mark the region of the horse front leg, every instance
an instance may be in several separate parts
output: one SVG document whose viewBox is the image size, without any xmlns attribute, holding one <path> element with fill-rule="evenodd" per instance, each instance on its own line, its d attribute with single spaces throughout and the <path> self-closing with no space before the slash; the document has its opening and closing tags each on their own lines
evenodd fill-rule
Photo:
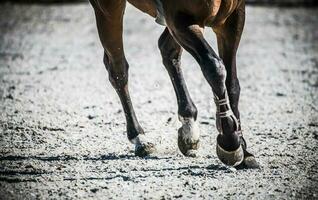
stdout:
<svg viewBox="0 0 318 200">
<path fill-rule="evenodd" d="M 181 152 L 186 156 L 195 157 L 199 146 L 199 135 L 200 133 L 198 125 L 196 121 L 197 117 L 197 109 L 192 100 L 189 94 L 182 72 L 180 64 L 182 51 L 182 48 L 175 40 L 171 35 L 167 27 L 162 34 L 158 42 L 159 47 L 161 52 L 163 63 L 168 72 L 174 88 L 177 97 L 178 107 L 178 111 L 179 119 L 183 126 L 178 130 L 178 146 Z"/>
<path fill-rule="evenodd" d="M 229 17 L 225 23 L 217 27 L 212 27 L 217 36 L 219 54 L 224 63 L 227 72 L 226 85 L 229 97 L 231 109 L 238 120 L 238 132 L 241 138 L 241 143 L 243 148 L 244 154 L 244 160 L 241 165 L 242 167 L 249 168 L 258 168 L 259 166 L 253 154 L 248 152 L 246 143 L 242 133 L 239 108 L 238 108 L 240 93 L 240 89 L 239 80 L 237 76 L 236 59 L 236 55 L 237 51 L 240 41 L 244 26 L 245 18 L 245 5 L 242 3 L 240 7 Z"/>
<path fill-rule="evenodd" d="M 123 29 L 122 25 L 123 21 L 123 15 L 126 3 L 126 0 L 117 0 L 101 1 L 97 3 L 98 0 L 91 0 L 91 3 L 94 7 L 98 31 L 101 42 L 104 48 L 104 63 L 109 75 L 109 80 L 116 91 L 119 97 L 124 111 L 127 124 L 127 134 L 128 138 L 135 146 L 135 155 L 143 157 L 148 155 L 156 149 L 153 144 L 147 141 L 144 135 L 144 132 L 138 121 L 134 111 L 128 88 L 128 70 L 129 66 L 127 62 L 124 54 L 122 33 Z"/>
</svg>

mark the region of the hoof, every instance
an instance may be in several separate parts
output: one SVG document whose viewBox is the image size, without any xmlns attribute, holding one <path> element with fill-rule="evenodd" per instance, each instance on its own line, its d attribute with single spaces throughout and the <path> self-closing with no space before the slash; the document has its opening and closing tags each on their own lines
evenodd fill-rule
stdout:
<svg viewBox="0 0 318 200">
<path fill-rule="evenodd" d="M 254 169 L 259 169 L 260 167 L 259 163 L 257 162 L 254 156 L 250 156 L 245 158 L 244 159 L 242 163 L 244 164 L 245 168 Z"/>
<path fill-rule="evenodd" d="M 189 157 L 197 157 L 197 150 L 199 146 L 199 141 L 196 142 L 198 143 L 191 143 L 193 144 L 186 143 L 180 140 L 178 140 L 178 145 L 179 149 L 184 156 Z"/>
<path fill-rule="evenodd" d="M 250 153 L 245 150 L 244 151 L 244 159 L 242 163 L 238 166 L 236 167 L 239 169 L 260 169 L 260 166 L 253 154 Z"/>
<path fill-rule="evenodd" d="M 183 125 L 182 126 L 178 131 L 178 146 L 182 154 L 188 157 L 196 157 L 197 155 L 197 150 L 199 147 L 199 134 L 200 136 L 199 128 L 195 121 L 193 119 L 185 118 L 180 118 L 180 122 L 181 121 Z"/>
<path fill-rule="evenodd" d="M 133 141 L 133 142 L 135 145 L 135 155 L 139 157 L 144 157 L 148 156 L 156 151 L 155 145 L 152 143 L 146 140 L 146 139 L 144 135 L 138 135 Z"/>
<path fill-rule="evenodd" d="M 139 157 L 144 157 L 148 156 L 156 151 L 155 146 L 154 144 L 150 143 L 147 143 L 145 144 L 136 145 L 135 148 L 135 155 Z"/>
<path fill-rule="evenodd" d="M 216 151 L 218 157 L 225 165 L 232 166 L 234 167 L 239 165 L 243 162 L 244 158 L 244 152 L 242 146 L 240 145 L 238 149 L 233 151 L 227 151 L 222 148 L 219 144 L 217 144 Z"/>
<path fill-rule="evenodd" d="M 183 154 L 185 155 L 185 156 L 194 158 L 197 157 L 197 150 L 189 150 Z"/>
</svg>

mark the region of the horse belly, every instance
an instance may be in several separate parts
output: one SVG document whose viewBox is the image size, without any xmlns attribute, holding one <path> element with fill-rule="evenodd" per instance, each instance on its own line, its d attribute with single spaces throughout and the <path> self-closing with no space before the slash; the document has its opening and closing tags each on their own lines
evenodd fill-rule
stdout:
<svg viewBox="0 0 318 200">
<path fill-rule="evenodd" d="M 162 0 L 164 3 L 165 10 L 170 14 L 174 15 L 180 12 L 187 14 L 194 17 L 198 22 L 203 25 L 210 26 L 217 24 L 223 23 L 232 12 L 237 8 L 238 2 L 243 0 L 178 0 L 178 4 L 176 1 Z"/>
<path fill-rule="evenodd" d="M 141 11 L 146 13 L 153 17 L 156 17 L 157 13 L 156 12 L 156 7 L 153 1 L 151 0 L 128 0 L 128 2 L 138 9 L 141 10 Z"/>
<path fill-rule="evenodd" d="M 226 20 L 235 10 L 238 6 L 241 0 L 215 0 L 213 3 L 213 10 L 211 11 L 211 15 L 207 21 L 206 25 L 211 26 L 218 26 L 223 24 Z"/>
</svg>

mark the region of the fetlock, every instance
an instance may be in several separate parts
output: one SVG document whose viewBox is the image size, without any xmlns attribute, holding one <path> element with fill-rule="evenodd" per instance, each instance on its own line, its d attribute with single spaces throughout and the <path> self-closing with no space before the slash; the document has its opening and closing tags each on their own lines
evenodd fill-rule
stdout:
<svg viewBox="0 0 318 200">
<path fill-rule="evenodd" d="M 241 144 L 241 140 L 239 135 L 237 134 L 239 129 L 239 125 L 238 121 L 233 113 L 229 104 L 229 100 L 226 92 L 224 98 L 220 99 L 215 95 L 215 103 L 217 108 L 216 117 L 216 125 L 219 132 L 217 139 L 217 146 L 216 151 L 219 158 L 224 164 L 232 166 L 237 166 L 243 161 L 244 157 L 244 152 Z"/>
<path fill-rule="evenodd" d="M 238 135 L 239 127 L 239 123 L 237 119 L 231 109 L 228 98 L 227 93 L 225 93 L 224 98 L 220 100 L 216 95 L 215 98 L 215 103 L 217 108 L 216 115 L 216 126 L 218 130 L 219 134 L 218 139 L 217 137 L 218 144 L 222 146 L 222 148 L 223 148 L 230 151 L 233 150 L 237 149 L 240 145 L 240 136 Z"/>
</svg>

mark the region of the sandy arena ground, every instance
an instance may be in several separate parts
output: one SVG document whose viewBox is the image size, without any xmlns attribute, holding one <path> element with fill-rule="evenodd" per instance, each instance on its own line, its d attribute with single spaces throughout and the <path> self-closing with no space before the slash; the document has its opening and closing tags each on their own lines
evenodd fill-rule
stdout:
<svg viewBox="0 0 318 200">
<path fill-rule="evenodd" d="M 201 134 L 200 158 L 184 158 L 177 148 L 177 131 L 180 126 L 177 117 L 176 98 L 168 76 L 161 62 L 157 41 L 163 29 L 150 18 L 129 5 L 125 17 L 125 46 L 127 58 L 130 64 L 130 90 L 137 115 L 148 136 L 157 144 L 158 152 L 149 158 L 143 159 L 134 157 L 133 148 L 126 138 L 124 116 L 118 97 L 108 81 L 107 73 L 102 63 L 102 48 L 98 39 L 93 11 L 88 3 L 61 5 L 21 5 L 0 4 L 0 199 L 169 199 L 173 198 L 188 199 L 318 199 L 318 171 L 317 167 L 318 113 L 318 9 L 248 7 L 246 27 L 238 55 L 238 67 L 242 90 L 240 106 L 244 133 L 250 149 L 256 156 L 262 167 L 258 170 L 236 170 L 224 166 L 216 157 L 215 148 L 217 132 L 215 126 L 215 109 L 210 88 L 193 58 L 185 52 L 183 58 L 183 67 L 189 90 L 198 109 Z M 213 47 L 217 45 L 211 30 L 207 29 L 206 34 Z"/>
</svg>

